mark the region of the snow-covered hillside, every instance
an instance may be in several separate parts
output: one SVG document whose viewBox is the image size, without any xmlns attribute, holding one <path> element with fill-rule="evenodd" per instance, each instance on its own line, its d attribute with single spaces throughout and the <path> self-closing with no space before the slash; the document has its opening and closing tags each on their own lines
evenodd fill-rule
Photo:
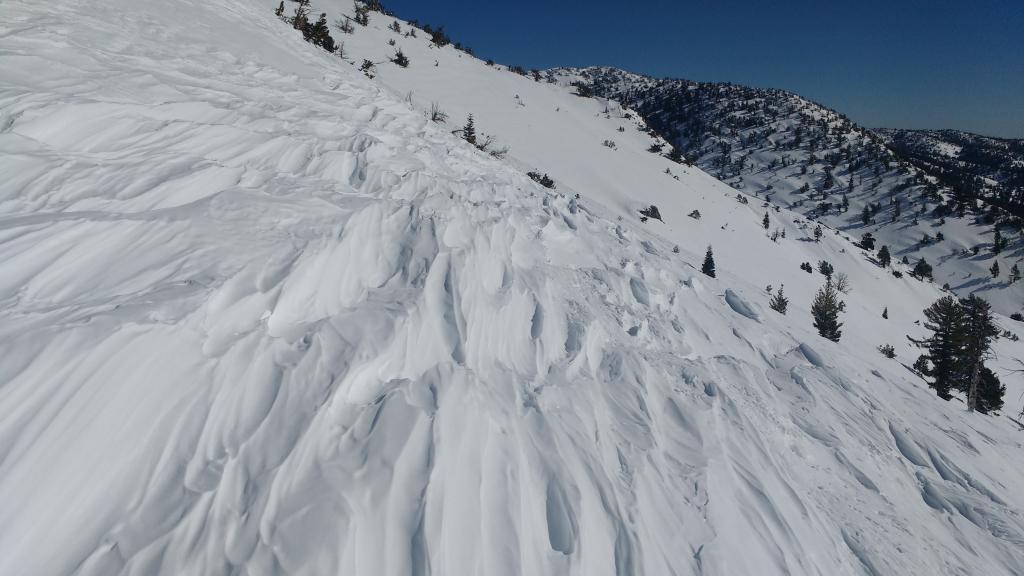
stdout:
<svg viewBox="0 0 1024 576">
<path fill-rule="evenodd" d="M 934 280 L 962 295 L 978 293 L 1007 315 L 1024 308 L 1024 284 L 1016 282 L 1009 273 L 1013 265 L 1023 266 L 1021 185 L 1010 170 L 990 167 L 1013 163 L 1012 141 L 1003 141 L 1003 150 L 988 145 L 979 159 L 989 170 L 970 169 L 955 162 L 919 162 L 902 147 L 890 148 L 893 138 L 862 128 L 835 111 L 789 92 L 727 84 L 652 78 L 612 68 L 558 69 L 553 74 L 563 83 L 584 82 L 597 93 L 635 107 L 650 124 L 700 166 L 740 190 L 798 212 L 857 238 L 870 232 L 881 245 L 888 245 L 895 258 L 913 263 L 923 258 L 934 267 Z M 991 253 L 996 222 L 1009 246 L 998 254 Z M 1011 212 L 995 211 L 975 199 L 997 204 Z M 1002 272 L 994 277 L 989 269 L 998 261 Z M 952 152 L 949 142 L 940 152 Z"/>
<path fill-rule="evenodd" d="M 274 15 L 271 1 L 8 0 L 0 31 L 0 235 L 0 574 L 61 575 L 246 574 L 468 575 L 1017 574 L 1024 570 L 1023 436 L 1008 418 L 965 413 L 962 402 L 943 402 L 911 371 L 921 309 L 941 294 L 935 285 L 889 275 L 837 234 L 812 242 L 804 217 L 785 210 L 768 212 L 772 226 L 788 233 L 774 243 L 760 226 L 765 208 L 702 172 L 648 152 L 653 139 L 630 111 L 486 64 L 464 53 L 388 30 L 394 19 L 376 13 L 344 40 L 347 61 L 318 49 Z M 821 339 L 811 325 L 808 304 L 824 277 L 798 269 L 823 258 L 852 279 L 841 343 Z M 471 112 L 480 130 L 510 148 L 506 160 L 493 159 L 452 134 Z M 1015 413 L 1021 344 L 1003 339 L 995 360 Z M 787 316 L 768 309 L 764 286 L 785 284 L 792 301 Z M 697 271 L 707 245 L 713 245 L 719 272 L 714 280 Z M 333 20 L 352 6 L 339 0 L 314 6 Z M 525 176 L 530 169 L 550 174 L 558 188 L 549 191 Z M 638 211 L 653 203 L 666 221 L 640 221 Z M 398 47 L 411 59 L 407 69 L 385 61 Z M 433 102 L 450 115 L 446 125 L 428 119 Z M 372 80 L 358 70 L 363 58 L 379 63 Z M 898 356 L 887 360 L 874 347 L 889 342 Z"/>
<path fill-rule="evenodd" d="M 916 130 L 882 129 L 876 131 L 888 146 L 929 174 L 937 174 L 945 181 L 955 185 L 965 182 L 981 181 L 985 186 L 994 190 L 994 200 L 1018 212 L 1024 203 L 1024 140 L 988 137 L 957 130 Z"/>
</svg>

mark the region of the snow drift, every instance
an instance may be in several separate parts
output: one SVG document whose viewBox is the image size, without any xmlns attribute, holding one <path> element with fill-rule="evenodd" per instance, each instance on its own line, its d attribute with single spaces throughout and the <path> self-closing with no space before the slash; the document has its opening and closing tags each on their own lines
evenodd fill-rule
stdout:
<svg viewBox="0 0 1024 576">
<path fill-rule="evenodd" d="M 1021 438 L 1005 421 L 971 415 L 937 399 L 902 364 L 879 357 L 855 322 L 850 344 L 836 345 L 756 302 L 757 288 L 724 263 L 718 281 L 701 276 L 692 266 L 703 245 L 675 254 L 672 231 L 655 232 L 616 217 L 629 207 L 541 189 L 514 164 L 491 159 L 432 123 L 389 88 L 306 43 L 265 6 L 233 0 L 197 3 L 132 0 L 39 3 L 12 0 L 0 36 L 0 264 L 0 574 L 187 574 L 588 574 L 1015 574 L 1024 569 Z M 702 212 L 733 212 L 724 188 L 695 170 L 683 184 L 706 192 Z M 780 258 L 795 261 L 826 247 L 789 246 Z M 751 259 L 771 258 L 767 249 L 747 247 Z"/>
</svg>

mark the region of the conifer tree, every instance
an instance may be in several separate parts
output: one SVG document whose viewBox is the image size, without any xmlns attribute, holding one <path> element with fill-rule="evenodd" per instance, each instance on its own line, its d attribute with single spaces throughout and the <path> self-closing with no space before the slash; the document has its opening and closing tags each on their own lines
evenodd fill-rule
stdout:
<svg viewBox="0 0 1024 576">
<path fill-rule="evenodd" d="M 821 226 L 819 223 L 815 228 L 813 232 L 814 236 L 816 242 L 820 242 L 821 239 L 823 235 L 823 231 Z"/>
<path fill-rule="evenodd" d="M 862 248 L 869 251 L 874 250 L 876 240 L 871 232 L 867 232 L 862 236 L 861 243 Z"/>
<path fill-rule="evenodd" d="M 919 279 L 927 279 L 931 280 L 933 271 L 932 266 L 922 257 L 915 265 L 910 273 Z"/>
<path fill-rule="evenodd" d="M 783 315 L 787 312 L 789 299 L 784 296 L 784 285 L 780 285 L 778 292 L 770 299 L 769 304 L 770 308 Z"/>
<path fill-rule="evenodd" d="M 891 257 L 890 252 L 887 245 L 883 245 L 880 249 L 877 255 L 878 259 L 880 263 L 884 268 L 888 268 L 891 263 Z"/>
<path fill-rule="evenodd" d="M 992 370 L 986 367 L 982 367 L 977 394 L 977 403 L 975 407 L 977 411 L 987 415 L 991 411 L 999 410 L 1004 406 L 1003 397 L 1006 390 L 1006 386 L 1000 383 L 999 379 Z"/>
<path fill-rule="evenodd" d="M 933 380 L 929 385 L 935 389 L 940 398 L 948 400 L 952 397 L 950 391 L 957 387 L 961 352 L 963 320 L 963 307 L 953 296 L 946 296 L 939 299 L 923 312 L 926 318 L 924 327 L 933 333 L 921 343 L 927 350 L 925 357 L 933 366 L 927 373 L 933 376 Z"/>
<path fill-rule="evenodd" d="M 1021 279 L 1021 273 L 1017 264 L 1015 263 L 1010 270 L 1009 281 L 1011 284 L 1015 283 Z"/>
<path fill-rule="evenodd" d="M 992 251 L 994 254 L 998 254 L 1004 249 L 1005 245 L 1005 241 L 997 225 L 995 229 L 994 234 Z"/>
<path fill-rule="evenodd" d="M 989 303 L 976 295 L 972 295 L 960 301 L 963 310 L 961 372 L 963 376 L 960 388 L 968 393 L 968 411 L 974 411 L 978 405 L 978 392 L 982 377 L 983 366 L 984 360 L 988 357 L 992 342 L 998 336 L 999 331 L 993 320 Z"/>
<path fill-rule="evenodd" d="M 712 247 L 709 245 L 707 249 L 704 261 L 701 269 L 704 274 L 713 278 L 716 277 L 716 271 L 715 260 L 714 262 Z"/>
<path fill-rule="evenodd" d="M 476 145 L 477 141 L 474 120 L 472 114 L 469 114 L 465 126 L 462 128 L 461 133 L 463 139 L 472 144 Z"/>
<path fill-rule="evenodd" d="M 990 269 L 990 271 L 992 278 L 997 278 L 1000 274 L 1000 268 L 998 262 L 999 261 L 995 261 Z"/>
<path fill-rule="evenodd" d="M 814 320 L 813 324 L 821 336 L 835 342 L 839 341 L 842 335 L 841 328 L 843 324 L 838 321 L 839 314 L 845 310 L 845 303 L 839 300 L 839 294 L 834 286 L 831 278 L 827 278 L 826 283 L 817 293 L 812 304 L 811 311 Z"/>
<path fill-rule="evenodd" d="M 285 8 L 284 4 L 284 0 L 281 0 L 281 1 L 278 7 L 275 11 L 275 15 L 279 17 L 282 17 L 284 13 Z"/>
<path fill-rule="evenodd" d="M 885 307 L 882 314 L 882 318 L 884 319 L 888 319 L 888 311 L 887 307 Z"/>
<path fill-rule="evenodd" d="M 768 212 L 766 212 L 762 221 L 762 225 L 765 230 L 769 229 L 770 225 L 770 221 Z"/>
</svg>

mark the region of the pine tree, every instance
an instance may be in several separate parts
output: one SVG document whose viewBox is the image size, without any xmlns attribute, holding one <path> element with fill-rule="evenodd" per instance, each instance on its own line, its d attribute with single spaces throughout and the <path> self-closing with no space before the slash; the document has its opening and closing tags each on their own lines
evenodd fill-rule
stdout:
<svg viewBox="0 0 1024 576">
<path fill-rule="evenodd" d="M 932 266 L 922 257 L 915 265 L 911 272 L 911 274 L 919 279 L 927 279 L 931 280 L 933 271 Z"/>
<path fill-rule="evenodd" d="M 818 291 L 812 304 L 811 311 L 814 320 L 813 324 L 821 336 L 835 342 L 839 341 L 842 335 L 841 328 L 843 324 L 838 321 L 839 314 L 845 310 L 845 303 L 841 301 L 831 279 L 827 278 L 825 285 Z"/>
<path fill-rule="evenodd" d="M 766 212 L 762 221 L 762 225 L 765 230 L 769 229 L 770 225 L 770 221 L 768 212 Z"/>
<path fill-rule="evenodd" d="M 978 386 L 976 410 L 984 414 L 1001 409 L 1004 403 L 1003 398 L 1006 390 L 1006 386 L 1000 383 L 1000 381 L 993 371 L 986 367 L 982 367 Z"/>
<path fill-rule="evenodd" d="M 1005 246 L 1005 241 L 998 227 L 996 227 L 994 233 L 992 252 L 995 254 L 999 254 L 1003 250 Z"/>
<path fill-rule="evenodd" d="M 968 396 L 968 411 L 974 411 L 978 404 L 978 391 L 981 380 L 984 360 L 988 357 L 992 342 L 998 336 L 999 331 L 993 320 L 990 305 L 983 299 L 973 294 L 960 301 L 963 310 L 961 372 L 963 379 L 961 383 L 961 389 L 965 388 Z"/>
<path fill-rule="evenodd" d="M 933 333 L 921 343 L 927 350 L 925 357 L 934 367 L 927 373 L 935 377 L 930 385 L 942 399 L 948 400 L 952 397 L 950 391 L 957 386 L 960 365 L 963 319 L 963 307 L 953 296 L 945 296 L 933 303 L 924 313 L 926 320 L 924 327 Z"/>
<path fill-rule="evenodd" d="M 716 277 L 716 271 L 715 260 L 714 262 L 712 247 L 708 246 L 701 270 L 707 276 L 714 278 Z"/>
<path fill-rule="evenodd" d="M 1015 263 L 1010 270 L 1009 281 L 1011 284 L 1015 283 L 1021 279 L 1021 274 L 1018 265 Z"/>
<path fill-rule="evenodd" d="M 816 242 L 820 242 L 821 239 L 823 235 L 823 231 L 821 226 L 819 223 L 814 230 L 813 232 L 814 236 Z"/>
<path fill-rule="evenodd" d="M 784 295 L 784 285 L 780 285 L 778 292 L 770 299 L 769 304 L 770 308 L 784 315 L 786 314 L 789 300 Z"/>
<path fill-rule="evenodd" d="M 862 236 L 861 243 L 862 248 L 869 251 L 874 250 L 875 244 L 875 239 L 872 233 L 868 232 Z"/>
<path fill-rule="evenodd" d="M 471 144 L 476 145 L 477 141 L 474 120 L 472 114 L 468 114 L 467 122 L 461 131 L 462 138 Z"/>
<path fill-rule="evenodd" d="M 883 245 L 879 251 L 877 255 L 879 261 L 884 268 L 888 268 L 891 263 L 891 257 L 890 252 L 887 246 Z"/>
<path fill-rule="evenodd" d="M 1000 268 L 998 262 L 999 261 L 995 261 L 990 269 L 990 271 L 992 278 L 997 278 L 1000 274 Z"/>
<path fill-rule="evenodd" d="M 887 319 L 889 318 L 888 314 L 888 310 L 886 306 L 883 311 L 882 316 L 883 319 Z"/>
</svg>

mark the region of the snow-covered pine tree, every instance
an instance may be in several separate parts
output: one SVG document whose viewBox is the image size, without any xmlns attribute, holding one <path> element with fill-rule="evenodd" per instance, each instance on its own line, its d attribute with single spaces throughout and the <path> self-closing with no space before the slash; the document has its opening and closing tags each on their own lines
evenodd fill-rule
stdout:
<svg viewBox="0 0 1024 576">
<path fill-rule="evenodd" d="M 713 278 L 716 277 L 715 262 L 713 256 L 713 251 L 711 246 L 709 245 L 706 252 L 701 271 L 706 275 Z"/>
<path fill-rule="evenodd" d="M 762 225 L 765 230 L 769 229 L 770 225 L 770 221 L 768 212 L 765 212 L 762 222 Z"/>
</svg>

